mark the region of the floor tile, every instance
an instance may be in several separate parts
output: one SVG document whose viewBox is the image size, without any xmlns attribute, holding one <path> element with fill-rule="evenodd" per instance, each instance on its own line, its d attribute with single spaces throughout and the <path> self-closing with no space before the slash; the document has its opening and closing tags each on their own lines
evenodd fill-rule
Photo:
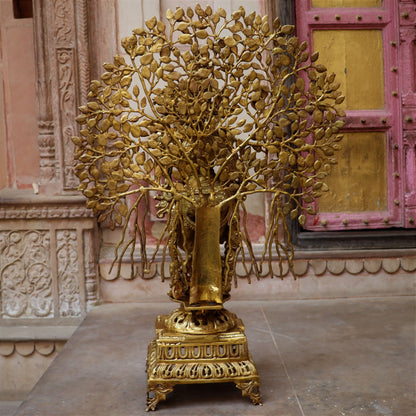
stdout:
<svg viewBox="0 0 416 416">
<path fill-rule="evenodd" d="M 11 416 L 13 415 L 20 404 L 22 402 L 18 401 L 0 401 L 0 415 L 3 416 Z"/>
<path fill-rule="evenodd" d="M 284 363 L 306 416 L 359 415 L 371 416 L 388 415 L 413 416 L 415 412 L 415 306 L 413 297 L 396 298 L 296 302 L 279 303 L 275 305 L 265 304 L 263 308 Z"/>
</svg>

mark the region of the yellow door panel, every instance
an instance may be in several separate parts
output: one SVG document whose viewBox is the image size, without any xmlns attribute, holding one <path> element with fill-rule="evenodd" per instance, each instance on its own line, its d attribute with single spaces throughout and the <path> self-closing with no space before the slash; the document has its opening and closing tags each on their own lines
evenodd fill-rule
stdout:
<svg viewBox="0 0 416 416">
<path fill-rule="evenodd" d="M 333 7 L 380 7 L 382 3 L 382 0 L 312 0 L 312 7 L 326 8 Z"/>
<path fill-rule="evenodd" d="M 321 62 L 325 64 L 330 72 L 336 72 L 338 80 L 341 84 L 341 90 L 346 97 L 342 108 L 349 110 L 367 110 L 384 108 L 384 82 L 383 59 L 383 43 L 381 30 L 341 30 L 313 30 L 313 49 L 319 51 Z"/>
<path fill-rule="evenodd" d="M 337 154 L 338 164 L 333 167 L 333 171 L 326 181 L 330 190 L 319 200 L 319 212 L 349 212 L 372 211 L 383 211 L 387 209 L 387 184 L 386 161 L 386 136 L 384 132 L 355 132 L 353 133 L 345 133 L 342 143 L 342 150 Z"/>
</svg>

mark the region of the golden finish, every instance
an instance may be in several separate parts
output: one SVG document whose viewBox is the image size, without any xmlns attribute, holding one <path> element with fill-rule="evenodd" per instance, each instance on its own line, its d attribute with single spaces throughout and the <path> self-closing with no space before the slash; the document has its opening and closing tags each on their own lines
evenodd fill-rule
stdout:
<svg viewBox="0 0 416 416">
<path fill-rule="evenodd" d="M 346 99 L 342 105 L 342 109 L 355 110 L 381 109 L 385 107 L 384 97 L 384 79 L 383 46 L 382 31 L 377 29 L 339 29 L 335 30 L 313 30 L 313 48 L 319 51 L 320 56 L 330 70 L 335 72 L 340 83 L 342 91 L 346 93 Z"/>
<path fill-rule="evenodd" d="M 183 306 L 170 314 L 166 321 L 166 329 L 172 332 L 195 334 L 210 334 L 224 332 L 235 327 L 236 323 L 234 314 L 232 314 L 223 308 L 216 310 L 209 310 L 205 309 L 197 310 L 186 310 Z"/>
<path fill-rule="evenodd" d="M 329 176 L 327 182 L 330 190 L 319 200 L 319 209 L 321 213 L 328 212 L 350 212 L 383 211 L 387 209 L 387 184 L 386 136 L 384 132 L 344 133 L 343 146 L 338 161 L 338 165 L 334 167 L 333 174 Z"/>
<path fill-rule="evenodd" d="M 281 271 L 286 260 L 293 273 L 293 255 L 287 219 L 305 223 L 305 212 L 314 213 L 311 203 L 328 190 L 325 180 L 335 160 L 334 154 L 340 147 L 343 111 L 337 107 L 344 101 L 334 74 L 317 62 L 318 52 L 309 56 L 306 43 L 293 36 L 294 26 L 280 25 L 279 18 L 270 24 L 267 17 L 248 13 L 241 7 L 228 18 L 222 7 L 216 11 L 196 5 L 195 9 L 167 11 L 168 26 L 154 17 L 121 43 L 131 61 L 117 55 L 99 80 L 91 83 L 88 103 L 80 108 L 81 114 L 76 120 L 82 125 L 79 137 L 74 137 L 76 166 L 75 171 L 80 180 L 79 188 L 87 198 L 87 205 L 112 227 L 122 226 L 122 238 L 116 248 L 114 264 L 118 263 L 118 273 L 125 255 L 131 254 L 132 272 L 137 248 L 141 257 L 142 273 L 147 273 L 158 251 L 162 251 L 162 268 L 170 256 L 170 297 L 182 305 L 168 317 L 158 317 L 155 338 L 150 345 L 148 359 L 148 410 L 153 410 L 178 383 L 234 382 L 255 404 L 260 404 L 259 379 L 248 351 L 244 328 L 240 320 L 222 308 L 223 302 L 229 299 L 232 281 L 236 282 L 236 262 L 239 257 L 244 265 L 252 263 L 256 276 L 262 275 L 262 263 L 267 262 L 269 271 L 273 276 L 272 254 L 275 250 Z M 263 253 L 260 259 L 255 256 L 246 224 L 247 217 L 246 198 L 255 193 L 270 194 L 270 219 Z M 151 196 L 157 200 L 157 216 L 166 218 L 166 224 L 150 259 L 146 242 L 146 220 Z"/>
<path fill-rule="evenodd" d="M 222 277 L 220 247 L 219 243 L 220 237 L 221 207 L 217 205 L 200 207 L 195 209 L 195 227 L 194 246 L 192 260 L 192 273 L 190 289 L 190 305 L 203 305 L 222 304 Z"/>
<path fill-rule="evenodd" d="M 148 384 L 147 393 L 147 410 L 155 410 L 158 403 L 166 398 L 166 394 L 172 391 L 174 386 L 178 384 L 211 383 L 234 382 L 238 388 L 242 390 L 243 396 L 248 396 L 254 404 L 260 404 L 259 379 L 257 372 L 249 352 L 242 322 L 234 315 L 226 311 L 230 316 L 235 326 L 224 332 L 195 335 L 184 334 L 175 330 L 171 331 L 167 323 L 169 316 L 158 316 L 156 323 L 156 337 L 149 346 L 149 350 L 147 362 Z"/>
<path fill-rule="evenodd" d="M 382 0 L 312 0 L 312 7 L 327 8 L 332 8 L 341 7 L 345 8 L 354 7 L 360 8 L 369 7 L 380 7 Z"/>
</svg>

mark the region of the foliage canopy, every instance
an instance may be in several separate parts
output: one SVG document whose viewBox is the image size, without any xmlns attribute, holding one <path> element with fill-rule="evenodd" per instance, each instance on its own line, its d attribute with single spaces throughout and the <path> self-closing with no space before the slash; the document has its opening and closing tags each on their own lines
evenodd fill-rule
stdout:
<svg viewBox="0 0 416 416">
<path fill-rule="evenodd" d="M 336 161 L 333 155 L 340 147 L 343 111 L 336 107 L 344 100 L 334 74 L 329 74 L 324 66 L 317 63 L 318 52 L 309 56 L 307 44 L 293 35 L 294 26 L 281 25 L 278 18 L 270 25 L 267 16 L 261 17 L 255 13 L 247 14 L 242 7 L 228 17 L 223 9 L 213 12 L 209 6 L 204 9 L 198 5 L 194 9 L 167 11 L 168 25 L 154 17 L 146 22 L 146 27 L 135 29 L 130 37 L 123 39 L 122 45 L 130 59 L 117 55 L 112 63 L 103 65 L 106 71 L 98 81 L 92 81 L 89 94 L 90 101 L 81 108 L 77 120 L 82 126 L 79 137 L 74 137 L 76 166 L 75 171 L 80 180 L 80 189 L 87 198 L 87 205 L 99 215 L 98 220 L 123 227 L 123 239 L 116 248 L 116 259 L 121 259 L 129 249 L 132 262 L 135 246 L 140 247 L 144 270 L 148 268 L 144 217 L 149 210 L 149 197 L 158 199 L 158 215 L 166 217 L 167 221 L 156 249 L 163 245 L 163 262 L 167 252 L 186 286 L 192 240 L 183 229 L 193 220 L 193 211 L 204 206 L 221 206 L 223 222 L 222 241 L 226 247 L 223 258 L 228 284 L 233 278 L 237 254 L 254 264 L 254 271 L 259 275 L 262 261 L 272 259 L 272 246 L 276 250 L 280 264 L 285 256 L 292 265 L 292 246 L 284 242 L 278 232 L 280 222 L 289 241 L 287 218 L 296 219 L 303 225 L 306 211 L 313 214 L 313 201 L 329 188 L 323 181 Z M 252 193 L 270 193 L 270 218 L 262 260 L 256 259 L 245 223 L 246 216 L 245 199 Z M 135 230 L 129 235 L 128 226 Z"/>
</svg>

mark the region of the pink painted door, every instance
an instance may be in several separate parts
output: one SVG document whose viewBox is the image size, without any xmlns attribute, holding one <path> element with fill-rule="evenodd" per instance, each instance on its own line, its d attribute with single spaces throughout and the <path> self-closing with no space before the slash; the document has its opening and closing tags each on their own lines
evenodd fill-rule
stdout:
<svg viewBox="0 0 416 416">
<path fill-rule="evenodd" d="M 403 135 L 404 160 L 405 172 L 405 184 L 404 188 L 405 198 L 405 217 L 404 222 L 407 227 L 414 226 L 416 219 L 416 0 L 401 0 L 399 6 L 399 68 L 400 90 L 402 109 Z"/>
<path fill-rule="evenodd" d="M 390 227 L 415 227 L 412 217 L 408 212 L 410 208 L 406 198 L 408 183 L 414 183 L 415 168 L 406 170 L 406 165 L 411 164 L 411 152 L 405 153 L 403 135 L 400 81 L 403 69 L 399 57 L 398 5 L 395 1 L 377 0 L 296 0 L 296 24 L 299 38 L 308 41 L 311 51 L 320 51 L 320 62 L 327 66 L 329 72 L 335 72 L 346 99 L 342 105 L 346 113 L 343 145 L 337 156 L 339 162 L 328 179 L 329 190 L 316 206 L 317 216 L 308 216 L 305 229 L 312 230 L 376 229 Z"/>
</svg>

